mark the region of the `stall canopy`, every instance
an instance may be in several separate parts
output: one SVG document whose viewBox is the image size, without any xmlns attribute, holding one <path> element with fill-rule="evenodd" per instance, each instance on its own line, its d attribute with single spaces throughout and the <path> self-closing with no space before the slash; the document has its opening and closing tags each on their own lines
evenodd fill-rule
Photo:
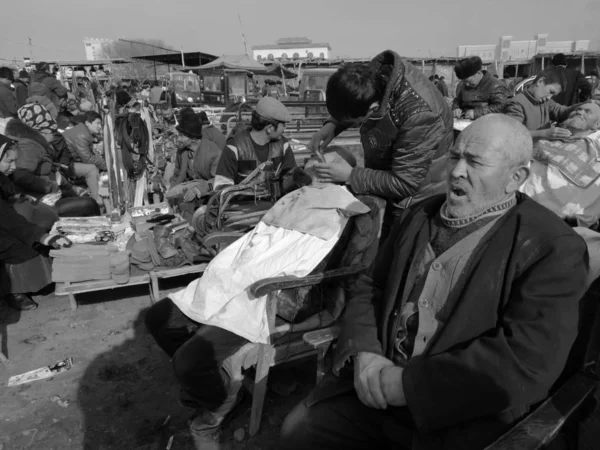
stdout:
<svg viewBox="0 0 600 450">
<path fill-rule="evenodd" d="M 276 62 L 266 69 L 266 75 L 275 75 L 282 78 L 288 79 L 295 78 L 299 75 L 295 72 L 289 68 L 287 68 L 278 62 Z"/>
<path fill-rule="evenodd" d="M 205 70 L 230 70 L 249 71 L 255 73 L 265 73 L 267 69 L 265 66 L 257 62 L 245 54 L 243 55 L 223 55 L 215 60 L 203 65 L 195 67 L 187 67 L 187 69 L 198 70 L 202 71 Z"/>
<path fill-rule="evenodd" d="M 275 76 L 285 78 L 294 78 L 298 75 L 294 71 L 280 64 L 272 64 L 269 68 L 246 55 L 224 55 L 206 64 L 199 66 L 187 66 L 180 70 L 192 70 L 198 73 L 229 71 L 230 72 L 250 72 L 257 75 Z"/>
</svg>

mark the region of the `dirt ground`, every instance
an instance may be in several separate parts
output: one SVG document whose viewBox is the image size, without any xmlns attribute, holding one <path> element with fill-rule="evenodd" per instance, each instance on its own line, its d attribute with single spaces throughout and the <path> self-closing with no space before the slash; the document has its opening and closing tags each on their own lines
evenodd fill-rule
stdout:
<svg viewBox="0 0 600 450">
<path fill-rule="evenodd" d="M 193 411 L 178 404 L 178 387 L 167 356 L 156 346 L 144 327 L 143 317 L 150 304 L 146 286 L 76 295 L 80 306 L 76 311 L 71 311 L 67 297 L 51 295 L 36 298 L 40 306 L 37 310 L 20 313 L 0 305 L 0 333 L 3 351 L 8 354 L 10 362 L 0 365 L 0 450 L 36 449 L 43 450 L 90 449 L 154 450 L 165 449 L 172 436 L 171 450 L 204 449 L 275 449 L 281 422 L 287 413 L 314 385 L 315 361 L 309 358 L 293 365 L 274 367 L 270 373 L 269 384 L 285 382 L 287 386 L 297 386 L 290 396 L 280 396 L 271 391 L 267 395 L 260 432 L 253 439 L 248 436 L 251 397 L 248 395 L 225 426 L 219 441 L 196 442 L 187 431 L 187 422 Z M 6 387 L 9 377 L 52 364 L 68 357 L 75 359 L 73 368 L 52 378 L 14 387 Z M 245 429 L 245 436 L 240 442 L 234 438 L 234 431 Z"/>
</svg>

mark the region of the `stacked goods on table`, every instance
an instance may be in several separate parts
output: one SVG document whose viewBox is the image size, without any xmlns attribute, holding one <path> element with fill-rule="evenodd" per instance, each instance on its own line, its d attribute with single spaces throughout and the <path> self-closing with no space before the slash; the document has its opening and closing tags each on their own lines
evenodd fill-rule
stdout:
<svg viewBox="0 0 600 450">
<path fill-rule="evenodd" d="M 214 253 L 207 249 L 194 239 L 194 233 L 182 218 L 172 214 L 159 214 L 152 216 L 138 216 L 132 218 L 132 224 L 136 231 L 135 238 L 129 243 L 127 248 L 131 251 L 131 263 L 143 271 L 149 271 L 157 267 L 166 267 L 173 268 L 185 265 L 208 261 L 214 257 Z"/>
<path fill-rule="evenodd" d="M 51 233 L 64 235 L 75 244 L 88 244 L 102 242 L 115 242 L 119 250 L 124 250 L 129 240 L 134 232 L 129 222 L 126 217 L 121 223 L 112 223 L 109 218 L 100 216 L 98 217 L 86 217 L 82 218 L 76 217 L 66 218 L 62 218 L 54 224 Z"/>
<path fill-rule="evenodd" d="M 52 267 L 52 282 L 77 282 L 99 280 L 112 280 L 120 284 L 125 284 L 129 282 L 130 270 L 130 251 L 119 251 L 115 243 L 101 243 L 99 244 L 76 244 L 71 247 L 58 250 L 51 250 L 49 255 L 53 258 Z"/>
<path fill-rule="evenodd" d="M 62 218 L 54 224 L 51 233 L 64 235 L 75 244 L 80 244 L 98 242 L 106 242 L 110 240 L 114 240 L 114 235 L 111 235 L 112 232 L 110 219 L 100 216 L 96 217 L 74 218 Z"/>
<path fill-rule="evenodd" d="M 126 284 L 129 282 L 130 274 L 130 258 L 131 252 L 127 250 L 128 251 L 124 251 L 110 255 L 110 264 L 111 276 L 114 281 L 119 284 Z"/>
</svg>

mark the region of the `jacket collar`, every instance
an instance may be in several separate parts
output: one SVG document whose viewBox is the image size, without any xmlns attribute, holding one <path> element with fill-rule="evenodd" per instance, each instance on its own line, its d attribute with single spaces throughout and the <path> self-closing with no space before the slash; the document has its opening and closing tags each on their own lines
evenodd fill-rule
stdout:
<svg viewBox="0 0 600 450">
<path fill-rule="evenodd" d="M 404 77 L 405 67 L 400 56 L 395 51 L 387 50 L 379 54 L 371 61 L 370 65 L 379 73 L 387 77 L 387 81 L 383 97 L 381 101 L 379 109 L 374 113 L 371 119 L 377 120 L 385 116 L 390 107 L 390 102 L 392 95 L 399 83 Z"/>
<path fill-rule="evenodd" d="M 523 94 L 532 104 L 536 105 L 540 105 L 545 103 L 549 100 L 545 99 L 541 101 L 537 100 L 529 91 L 529 89 L 528 87 L 523 90 Z"/>
</svg>

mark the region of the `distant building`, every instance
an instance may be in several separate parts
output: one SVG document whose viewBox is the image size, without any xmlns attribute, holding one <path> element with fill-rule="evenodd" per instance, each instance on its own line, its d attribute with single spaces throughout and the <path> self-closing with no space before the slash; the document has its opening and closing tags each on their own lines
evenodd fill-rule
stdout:
<svg viewBox="0 0 600 450">
<path fill-rule="evenodd" d="M 265 60 L 274 60 L 313 59 L 328 59 L 331 48 L 329 43 L 315 43 L 305 37 L 291 37 L 278 39 L 275 44 L 261 45 L 252 46 L 253 58 L 258 61 Z"/>
<path fill-rule="evenodd" d="M 480 45 L 466 45 L 458 46 L 457 53 L 457 57 L 462 58 L 469 56 L 480 56 L 484 63 L 496 62 L 529 61 L 538 54 L 555 53 L 570 53 L 588 51 L 590 40 L 564 41 L 548 42 L 548 34 L 537 34 L 534 40 L 518 41 L 514 41 L 512 36 L 501 36 L 498 44 Z"/>
<path fill-rule="evenodd" d="M 554 54 L 563 53 L 573 59 L 580 56 L 588 51 L 590 40 L 564 41 L 548 41 L 548 34 L 537 34 L 533 40 L 519 41 L 513 41 L 513 36 L 500 36 L 498 44 L 480 45 L 463 45 L 457 47 L 457 58 L 463 58 L 469 56 L 479 56 L 485 64 L 497 74 L 512 77 L 524 77 L 534 74 L 548 66 L 548 62 Z"/>
<path fill-rule="evenodd" d="M 105 59 L 106 55 L 104 54 L 103 45 L 110 44 L 115 41 L 111 39 L 85 38 L 83 39 L 86 55 L 86 59 L 91 61 Z"/>
</svg>

